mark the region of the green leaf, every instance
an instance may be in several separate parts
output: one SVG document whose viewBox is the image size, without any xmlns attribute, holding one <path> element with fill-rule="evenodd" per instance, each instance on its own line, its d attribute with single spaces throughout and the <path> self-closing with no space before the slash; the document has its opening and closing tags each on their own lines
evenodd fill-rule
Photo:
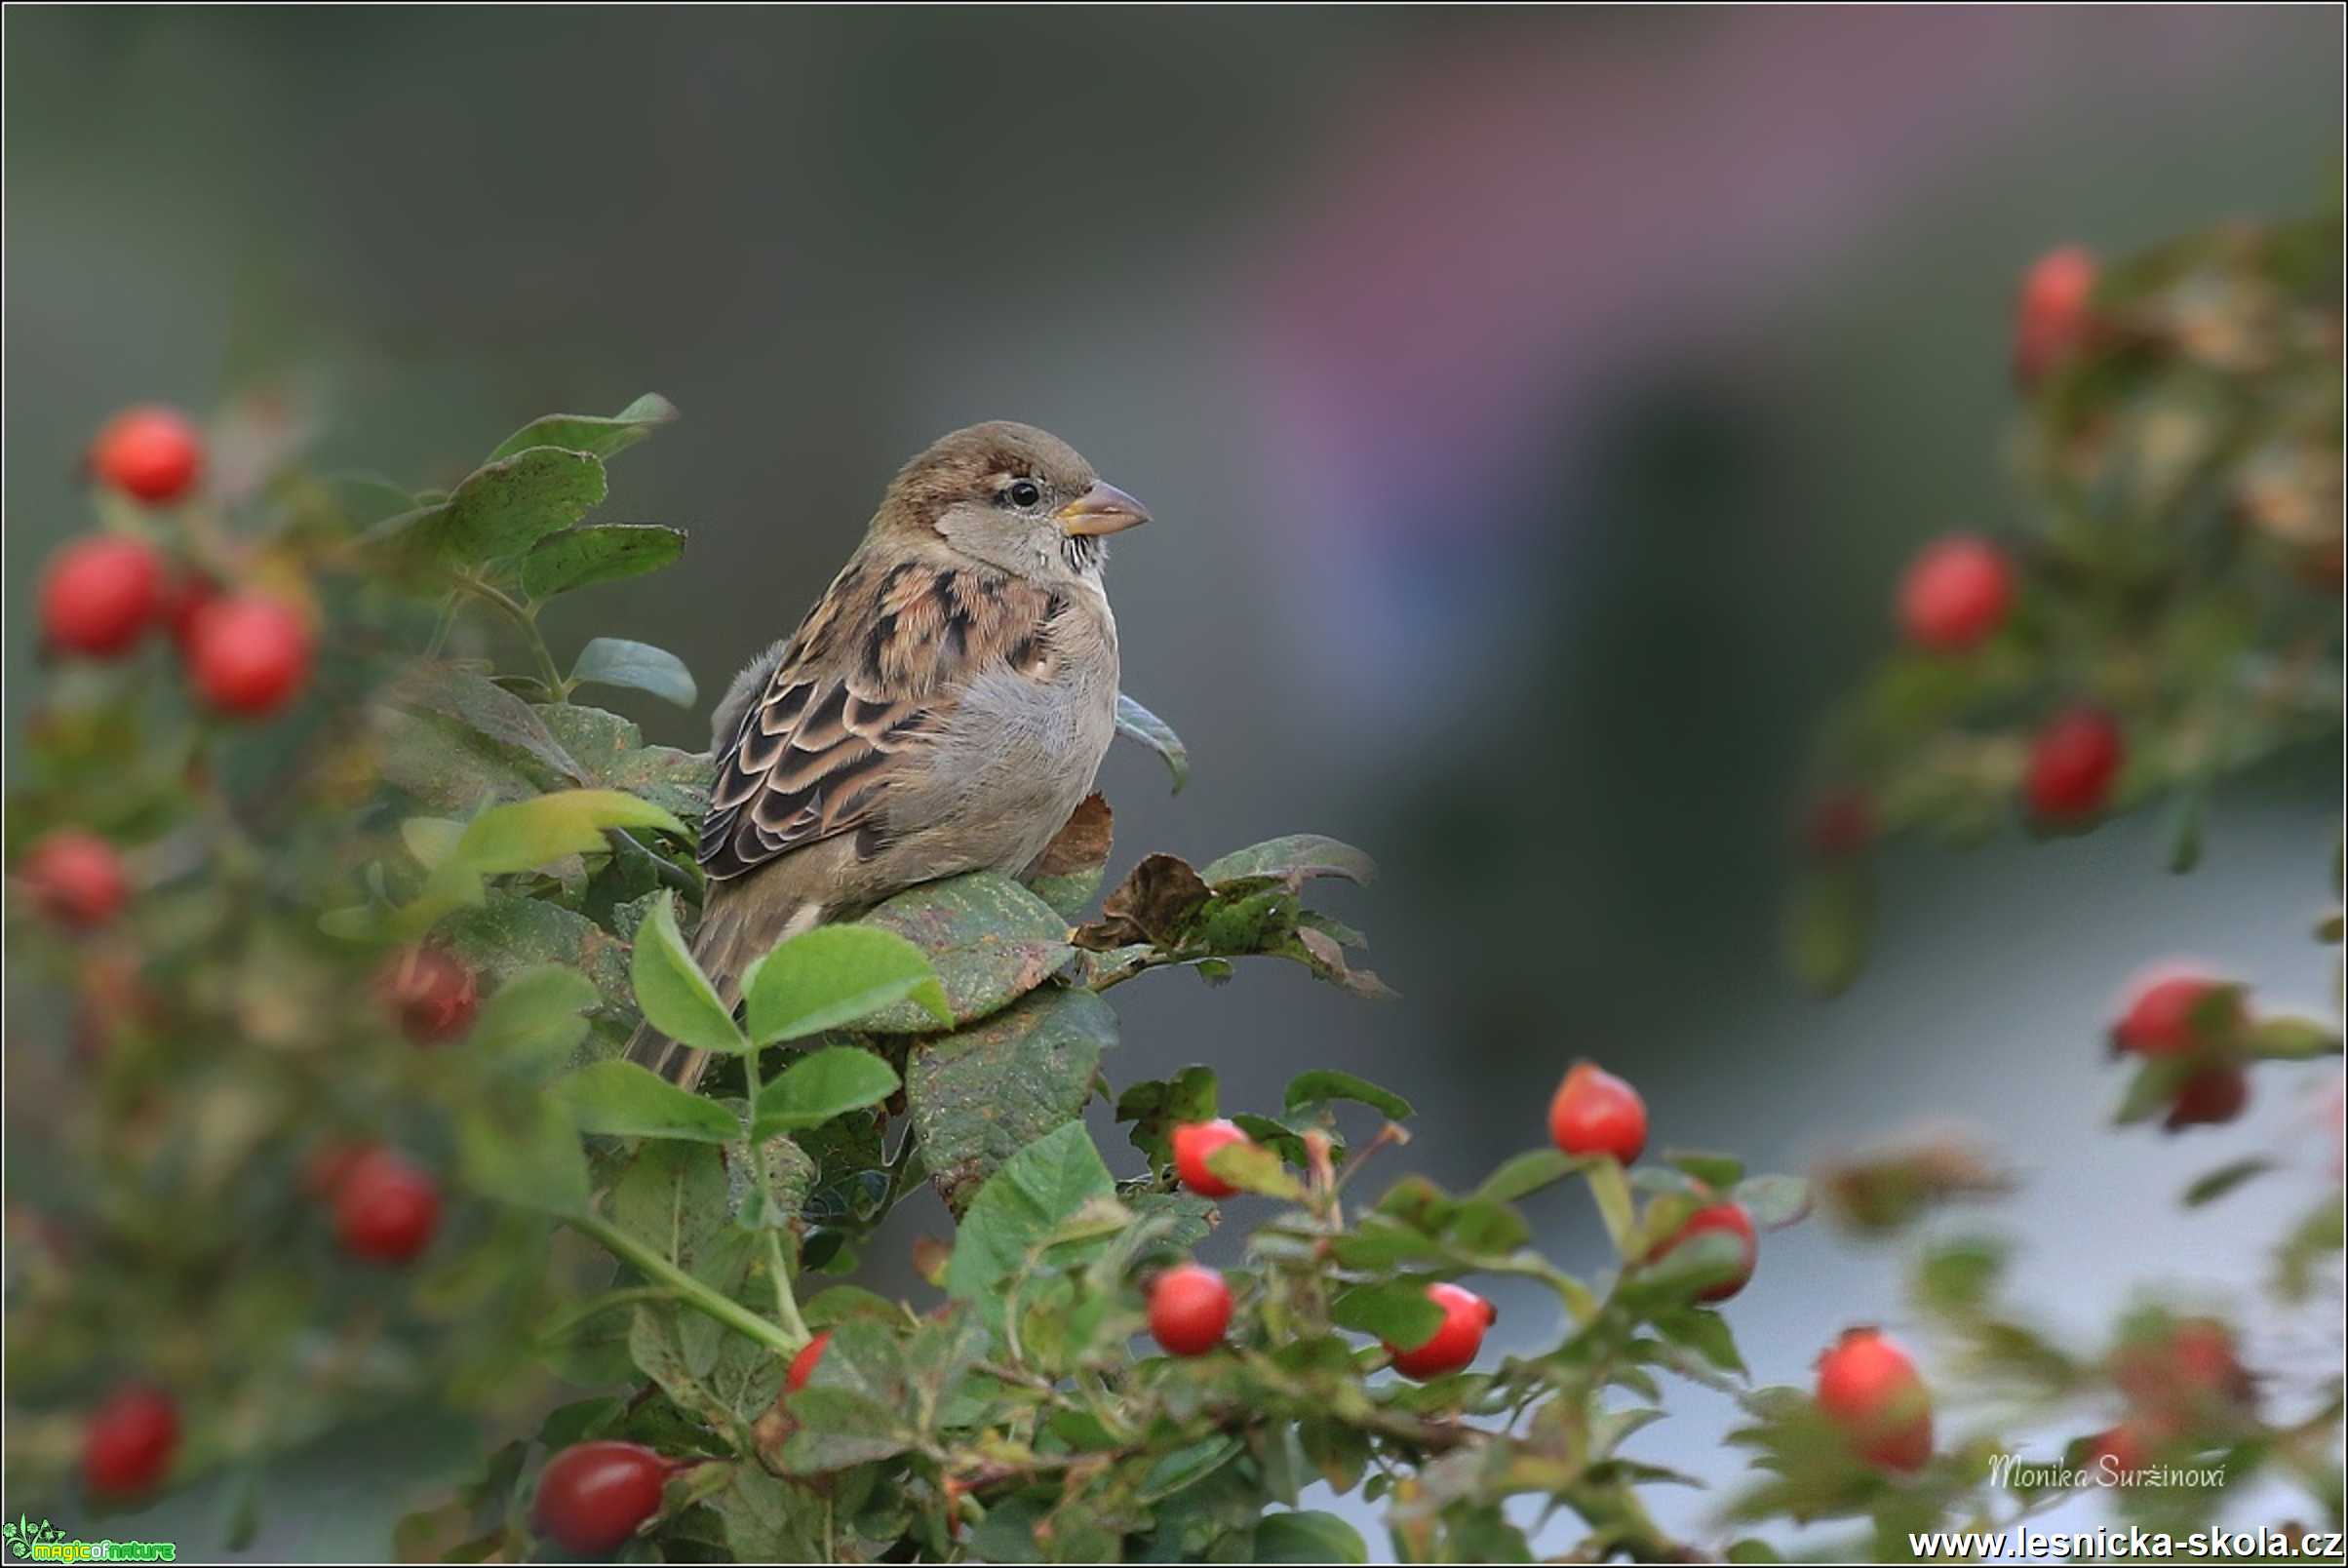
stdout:
<svg viewBox="0 0 2348 1568">
<path fill-rule="evenodd" d="M 1000 873 L 979 872 L 916 886 L 880 905 L 858 922 L 902 936 L 926 955 L 942 989 L 953 1023 L 959 1026 L 997 1012 L 1066 967 L 1074 957 L 1065 921 L 1034 893 Z M 927 1034 L 940 1028 L 933 1010 L 908 998 L 859 1022 L 867 1033 Z"/>
<path fill-rule="evenodd" d="M 663 893 L 638 927 L 633 947 L 631 974 L 638 1004 L 646 1021 L 673 1040 L 692 1048 L 738 1053 L 748 1048 L 748 1041 L 688 951 L 676 923 L 673 894 Z"/>
<path fill-rule="evenodd" d="M 1718 1313 L 1692 1306 L 1658 1313 L 1652 1320 L 1657 1331 L 1669 1341 L 1693 1351 L 1718 1370 L 1741 1374 L 1746 1370 L 1726 1321 Z"/>
<path fill-rule="evenodd" d="M 1179 794 L 1189 776 L 1189 759 L 1187 749 L 1172 728 L 1137 701 L 1120 692 L 1116 704 L 1116 727 L 1119 734 L 1149 747 L 1159 755 L 1171 777 L 1171 793 Z"/>
<path fill-rule="evenodd" d="M 1611 1239 L 1619 1254 L 1623 1254 L 1635 1224 L 1635 1211 L 1629 1189 L 1620 1164 L 1609 1156 L 1587 1163 L 1585 1174 Z"/>
<path fill-rule="evenodd" d="M 1000 1319 L 1003 1287 L 1023 1267 L 1029 1249 L 1094 1198 L 1114 1196 L 1115 1183 L 1081 1121 L 1072 1121 L 1043 1136 L 1014 1156 L 982 1186 L 962 1219 L 947 1276 L 947 1290 L 954 1299 L 975 1302 L 993 1322 Z"/>
<path fill-rule="evenodd" d="M 602 1000 L 593 983 L 571 967 L 541 965 L 520 970 L 504 980 L 483 1007 L 470 1036 L 469 1048 L 479 1058 L 505 1066 L 531 1068 L 567 1056 L 585 1037 L 589 1026 L 582 1014 Z"/>
<path fill-rule="evenodd" d="M 697 688 L 688 667 L 673 653 L 654 646 L 623 639 L 597 637 L 586 643 L 568 674 L 571 683 L 604 685 L 641 690 L 682 707 L 691 707 L 697 699 Z"/>
<path fill-rule="evenodd" d="M 489 457 L 492 462 L 533 448 L 554 448 L 607 458 L 642 440 L 680 415 L 672 404 L 658 393 L 649 393 L 636 399 L 616 416 L 594 416 L 559 413 L 540 416 L 523 427 L 499 445 Z"/>
<path fill-rule="evenodd" d="M 1723 1191 L 1733 1188 L 1743 1177 L 1743 1166 L 1741 1160 L 1732 1156 L 1695 1151 L 1666 1151 L 1663 1156 L 1666 1162 L 1708 1187 Z"/>
<path fill-rule="evenodd" d="M 1269 1564 L 1362 1564 L 1368 1562 L 1368 1550 L 1362 1537 L 1349 1522 L 1332 1513 L 1315 1510 L 1269 1513 L 1257 1524 L 1248 1560 Z"/>
<path fill-rule="evenodd" d="M 1395 1122 L 1407 1118 L 1414 1113 L 1411 1104 L 1400 1096 L 1356 1076 L 1333 1070 L 1313 1070 L 1298 1076 L 1289 1082 L 1284 1093 L 1284 1107 L 1290 1114 L 1310 1105 L 1332 1100 L 1343 1100 L 1368 1105 Z"/>
<path fill-rule="evenodd" d="M 1108 1002 L 1088 991 L 1048 988 L 1031 994 L 1002 1012 L 952 1035 L 922 1042 L 911 1052 L 906 1071 L 908 1114 L 931 1181 L 951 1209 L 959 1212 L 1001 1165 L 1045 1133 L 1080 1115 L 1090 1095 L 1104 1051 L 1117 1042 L 1117 1017 Z"/>
<path fill-rule="evenodd" d="M 595 1063 L 556 1080 L 548 1089 L 555 1100 L 568 1107 L 582 1131 L 625 1137 L 663 1138 L 722 1144 L 743 1136 L 739 1119 L 713 1101 L 688 1092 L 632 1061 L 608 1060 Z"/>
<path fill-rule="evenodd" d="M 517 555 L 543 536 L 570 527 L 606 497 L 607 484 L 602 462 L 592 454 L 545 447 L 517 451 L 487 463 L 465 479 L 447 500 L 389 519 L 369 531 L 363 541 L 370 552 L 401 571 L 412 571 L 431 564 L 457 569 L 478 568 Z"/>
<path fill-rule="evenodd" d="M 1361 884 L 1375 880 L 1376 864 L 1365 852 L 1336 840 L 1316 834 L 1297 834 L 1272 840 L 1218 857 L 1198 873 L 1211 887 L 1263 877 L 1284 882 L 1293 889 L 1310 878 L 1336 877 Z"/>
<path fill-rule="evenodd" d="M 2250 1156 L 2234 1161 L 2204 1174 L 2187 1188 L 2181 1197 L 2182 1206 L 2196 1207 L 2217 1199 L 2245 1183 L 2278 1167 L 2273 1160 L 2257 1156 Z"/>
<path fill-rule="evenodd" d="M 418 661 L 386 689 L 376 721 L 386 777 L 398 788 L 436 808 L 457 813 L 471 813 L 486 800 L 525 799 L 546 788 L 584 783 L 581 769 L 528 705 L 475 671 L 445 664 Z"/>
<path fill-rule="evenodd" d="M 1390 1346 L 1407 1351 L 1426 1345 L 1443 1324 L 1445 1312 L 1428 1296 L 1426 1281 L 1406 1278 L 1356 1285 L 1341 1293 L 1330 1305 L 1331 1319 L 1341 1327 L 1371 1335 Z"/>
<path fill-rule="evenodd" d="M 541 538 L 523 559 L 521 569 L 523 589 L 530 599 L 543 601 L 564 593 L 659 570 L 681 558 L 687 540 L 683 530 L 659 525 L 613 523 L 576 526 Z"/>
<path fill-rule="evenodd" d="M 459 1123 L 459 1166 L 469 1187 L 487 1196 L 526 1208 L 561 1215 L 583 1212 L 590 1196 L 586 1162 L 571 1118 L 563 1108 L 549 1100 L 531 1099 L 494 1113 L 485 1106 L 471 1109 Z"/>
<path fill-rule="evenodd" d="M 437 871 L 434 880 L 447 873 L 469 872 L 487 876 L 532 870 L 571 855 L 605 849 L 605 834 L 612 829 L 646 828 L 685 837 L 686 829 L 673 814 L 634 796 L 612 790 L 568 790 L 491 808 L 473 820 Z"/>
<path fill-rule="evenodd" d="M 894 1094 L 900 1082 L 896 1071 L 873 1052 L 851 1046 L 833 1046 L 812 1053 L 794 1063 L 761 1091 L 756 1110 L 754 1136 L 763 1139 L 778 1133 L 815 1127 L 849 1112 L 881 1103 Z"/>
<path fill-rule="evenodd" d="M 1809 1213 L 1813 1199 L 1811 1185 L 1806 1179 L 1787 1175 L 1761 1175 L 1744 1180 L 1734 1187 L 1731 1193 L 1733 1199 L 1745 1208 L 1754 1226 L 1763 1230 L 1778 1229 L 1797 1223 Z"/>
<path fill-rule="evenodd" d="M 2249 1052 L 2255 1058 L 2270 1060 L 2304 1060 L 2342 1054 L 2342 1036 L 2313 1020 L 2289 1016 L 2271 1016 L 2257 1021 L 2250 1029 L 2248 1041 Z"/>
<path fill-rule="evenodd" d="M 1863 870 L 1854 866 L 1844 866 L 1806 875 L 1793 889 L 1787 914 L 1787 947 L 1792 966 L 1802 982 L 1822 995 L 1836 995 L 1856 978 L 1865 963 L 1872 912 L 1871 886 Z"/>
<path fill-rule="evenodd" d="M 1529 1151 L 1512 1157 L 1496 1170 L 1476 1192 L 1477 1197 L 1505 1203 L 1516 1201 L 1574 1173 L 1580 1167 L 1577 1160 L 1554 1148 Z"/>
<path fill-rule="evenodd" d="M 818 926 L 779 944 L 754 962 L 742 980 L 748 1032 L 753 1043 L 761 1045 L 795 1039 L 852 1023 L 906 998 L 948 1028 L 954 1021 L 943 991 L 923 952 L 893 931 L 863 925 Z"/>
<path fill-rule="evenodd" d="M 619 715 L 582 703 L 543 704 L 534 710 L 576 764 L 587 784 L 633 794 L 683 817 L 698 818 L 705 811 L 712 767 L 707 756 L 670 747 L 645 745 L 641 727 Z"/>
<path fill-rule="evenodd" d="M 1210 1173 L 1238 1190 L 1292 1201 L 1303 1198 L 1303 1187 L 1286 1169 L 1279 1156 L 1271 1149 L 1250 1143 L 1233 1143 L 1215 1151 L 1205 1161 Z"/>
</svg>

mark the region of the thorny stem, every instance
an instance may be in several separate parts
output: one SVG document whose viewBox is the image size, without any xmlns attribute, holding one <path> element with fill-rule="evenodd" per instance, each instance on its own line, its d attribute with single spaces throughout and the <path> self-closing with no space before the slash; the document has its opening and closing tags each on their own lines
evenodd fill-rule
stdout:
<svg viewBox="0 0 2348 1568">
<path fill-rule="evenodd" d="M 746 1087 L 753 1122 L 749 1141 L 768 1271 L 772 1278 L 776 1302 L 776 1317 L 787 1332 L 795 1336 L 798 1345 L 805 1345 L 811 1337 L 796 1304 L 778 1229 L 768 1222 L 767 1210 L 774 1199 L 766 1141 L 755 1135 L 756 1109 L 762 1090 L 759 1050 L 756 1046 L 743 1054 Z"/>
<path fill-rule="evenodd" d="M 597 1214 L 581 1213 L 565 1217 L 567 1223 L 675 1294 L 682 1303 L 786 1357 L 797 1353 L 808 1340 L 803 1324 L 799 1324 L 796 1339 L 787 1328 L 778 1327 L 678 1268 L 675 1264 Z"/>
</svg>

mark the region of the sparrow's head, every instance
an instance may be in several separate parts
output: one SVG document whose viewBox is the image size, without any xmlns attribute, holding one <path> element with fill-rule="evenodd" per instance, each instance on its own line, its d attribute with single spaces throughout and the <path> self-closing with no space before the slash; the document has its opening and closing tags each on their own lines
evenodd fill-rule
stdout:
<svg viewBox="0 0 2348 1568">
<path fill-rule="evenodd" d="M 1036 427 L 998 420 L 948 433 L 911 460 L 893 481 L 875 522 L 875 529 L 935 533 L 957 552 L 1025 578 L 1097 578 L 1105 552 L 1103 537 L 1149 521 L 1149 513 L 1134 497 L 1100 480 L 1088 461 L 1061 440 Z"/>
</svg>

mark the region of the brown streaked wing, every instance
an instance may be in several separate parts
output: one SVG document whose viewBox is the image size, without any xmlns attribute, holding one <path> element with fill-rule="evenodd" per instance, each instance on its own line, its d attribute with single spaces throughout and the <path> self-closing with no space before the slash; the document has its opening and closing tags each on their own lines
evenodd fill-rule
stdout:
<svg viewBox="0 0 2348 1568">
<path fill-rule="evenodd" d="M 853 562 L 788 648 L 758 702 L 748 710 L 719 768 L 701 837 L 701 862 L 712 879 L 735 878 L 804 844 L 855 831 L 860 854 L 869 856 L 887 841 L 886 801 L 890 783 L 970 679 L 989 669 L 1009 667 L 1038 679 L 1048 674 L 1049 620 L 1066 606 L 1056 595 L 998 573 L 902 562 L 885 569 L 875 592 L 858 592 L 869 569 Z"/>
</svg>

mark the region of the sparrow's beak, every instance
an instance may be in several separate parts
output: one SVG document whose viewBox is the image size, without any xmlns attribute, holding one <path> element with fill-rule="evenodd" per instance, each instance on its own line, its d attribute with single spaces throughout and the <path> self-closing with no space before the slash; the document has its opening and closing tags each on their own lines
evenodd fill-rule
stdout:
<svg viewBox="0 0 2348 1568">
<path fill-rule="evenodd" d="M 1095 482 L 1083 495 L 1060 509 L 1054 516 L 1066 534 L 1073 536 L 1097 536 L 1115 533 L 1151 521 L 1147 509 L 1131 495 L 1105 482 Z"/>
</svg>

